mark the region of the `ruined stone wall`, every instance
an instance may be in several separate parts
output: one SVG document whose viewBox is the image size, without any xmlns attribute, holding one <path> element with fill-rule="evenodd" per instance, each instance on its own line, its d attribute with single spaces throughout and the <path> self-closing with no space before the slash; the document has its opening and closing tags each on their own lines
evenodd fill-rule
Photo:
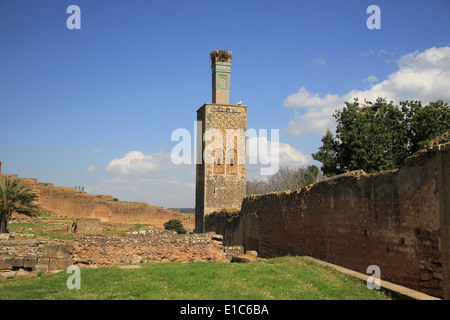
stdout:
<svg viewBox="0 0 450 320">
<path fill-rule="evenodd" d="M 35 186 L 38 190 L 40 205 L 55 215 L 82 218 L 98 218 L 105 222 L 132 223 L 147 223 L 156 224 L 159 228 L 165 222 L 171 219 L 184 219 L 177 210 L 167 210 L 162 207 L 150 206 L 145 203 L 126 203 L 118 201 L 114 201 L 104 196 L 82 194 L 67 190 L 62 190 L 46 186 Z"/>
<path fill-rule="evenodd" d="M 153 262 L 200 261 L 228 261 L 222 245 L 222 237 L 212 233 L 202 234 L 177 234 L 173 231 L 161 230 L 142 230 L 142 231 L 119 235 L 76 235 L 73 244 L 73 260 L 76 265 L 95 265 L 105 267 L 122 264 L 132 264 Z"/>
<path fill-rule="evenodd" d="M 10 271 L 22 269 L 36 273 L 47 273 L 58 270 L 65 270 L 68 266 L 72 265 L 72 244 L 43 240 L 4 240 L 0 242 L 0 281 L 10 277 L 14 278 L 16 276 Z"/>
<path fill-rule="evenodd" d="M 20 178 L 16 175 L 0 174 L 0 176 L 7 176 L 20 179 L 24 183 L 29 184 L 34 192 L 39 196 L 38 201 L 41 207 L 47 210 L 53 215 L 78 218 L 98 218 L 103 222 L 112 222 L 132 224 L 151 224 L 158 228 L 162 228 L 164 223 L 171 219 L 179 219 L 185 225 L 189 225 L 193 223 L 184 215 L 180 214 L 178 210 L 171 210 L 158 206 L 150 206 L 146 203 L 130 203 L 113 200 L 113 196 L 107 195 L 93 195 L 78 191 L 74 188 L 62 187 L 55 186 L 51 183 L 39 183 L 36 179 L 26 178 Z"/>
<path fill-rule="evenodd" d="M 371 264 L 381 267 L 381 278 L 438 297 L 450 298 L 449 271 L 449 227 L 450 211 L 448 207 L 450 196 L 450 143 L 417 154 L 407 160 L 401 169 L 373 174 L 366 174 L 362 171 L 345 174 L 319 182 L 296 191 L 249 196 L 244 199 L 239 217 L 229 221 L 225 217 L 211 216 L 205 219 L 205 229 L 224 234 L 224 245 L 244 245 L 247 250 L 257 250 L 260 257 L 274 257 L 288 254 L 311 256 L 364 273 Z"/>
</svg>

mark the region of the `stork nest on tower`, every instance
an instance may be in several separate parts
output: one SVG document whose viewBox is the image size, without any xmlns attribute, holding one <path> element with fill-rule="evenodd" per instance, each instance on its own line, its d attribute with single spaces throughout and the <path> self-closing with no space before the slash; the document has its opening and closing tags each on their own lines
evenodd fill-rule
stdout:
<svg viewBox="0 0 450 320">
<path fill-rule="evenodd" d="M 214 50 L 210 52 L 210 59 L 213 61 L 225 62 L 229 62 L 231 60 L 232 56 L 232 52 L 224 49 L 217 49 L 219 50 Z"/>
</svg>

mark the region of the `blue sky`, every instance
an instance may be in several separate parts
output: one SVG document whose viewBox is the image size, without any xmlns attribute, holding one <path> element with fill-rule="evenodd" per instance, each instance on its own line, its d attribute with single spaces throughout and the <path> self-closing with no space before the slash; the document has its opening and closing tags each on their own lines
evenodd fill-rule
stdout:
<svg viewBox="0 0 450 320">
<path fill-rule="evenodd" d="M 315 164 L 310 155 L 321 145 L 320 140 L 327 128 L 333 129 L 333 112 L 354 96 L 375 98 L 380 95 L 394 101 L 417 99 L 427 102 L 441 98 L 450 103 L 450 0 L 416 1 L 412 0 L 382 1 L 368 0 L 320 1 L 194 1 L 38 0 L 0 0 L 0 118 L 1 122 L 0 157 L 4 173 L 17 174 L 62 186 L 84 186 L 89 193 L 110 194 L 127 201 L 143 201 L 167 207 L 194 207 L 194 165 L 170 165 L 170 153 L 175 144 L 170 138 L 174 129 L 185 128 L 193 133 L 196 110 L 203 104 L 211 101 L 211 74 L 209 56 L 211 50 L 224 48 L 233 51 L 231 81 L 231 102 L 242 101 L 248 108 L 248 129 L 279 129 L 283 155 L 281 165 L 300 165 Z M 81 8 L 81 30 L 68 30 L 66 8 L 73 3 Z M 375 3 L 381 9 L 381 29 L 368 30 L 366 9 Z"/>
</svg>

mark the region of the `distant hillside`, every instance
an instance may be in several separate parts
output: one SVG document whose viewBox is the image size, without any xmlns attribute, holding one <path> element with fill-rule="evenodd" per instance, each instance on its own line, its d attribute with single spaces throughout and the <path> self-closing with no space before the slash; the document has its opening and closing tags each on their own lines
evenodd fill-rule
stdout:
<svg viewBox="0 0 450 320">
<path fill-rule="evenodd" d="M 166 210 L 179 210 L 180 213 L 190 213 L 195 214 L 195 208 L 169 208 Z"/>
</svg>

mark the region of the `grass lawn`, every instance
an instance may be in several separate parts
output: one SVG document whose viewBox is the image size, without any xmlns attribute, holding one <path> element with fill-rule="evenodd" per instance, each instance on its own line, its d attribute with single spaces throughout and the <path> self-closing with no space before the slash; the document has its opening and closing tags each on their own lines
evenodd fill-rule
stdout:
<svg viewBox="0 0 450 320">
<path fill-rule="evenodd" d="M 81 289 L 68 289 L 65 282 L 72 275 L 64 272 L 30 279 L 19 279 L 0 282 L 0 299 L 26 300 L 31 299 L 44 299 L 111 300 L 115 299 L 126 300 L 278 300 L 321 300 L 325 299 L 348 300 L 382 300 L 391 298 L 381 291 L 368 289 L 365 283 L 358 279 L 343 274 L 333 269 L 299 257 L 284 257 L 257 261 L 250 264 L 205 262 L 141 264 L 142 268 L 125 270 L 116 268 L 81 269 Z"/>
</svg>

